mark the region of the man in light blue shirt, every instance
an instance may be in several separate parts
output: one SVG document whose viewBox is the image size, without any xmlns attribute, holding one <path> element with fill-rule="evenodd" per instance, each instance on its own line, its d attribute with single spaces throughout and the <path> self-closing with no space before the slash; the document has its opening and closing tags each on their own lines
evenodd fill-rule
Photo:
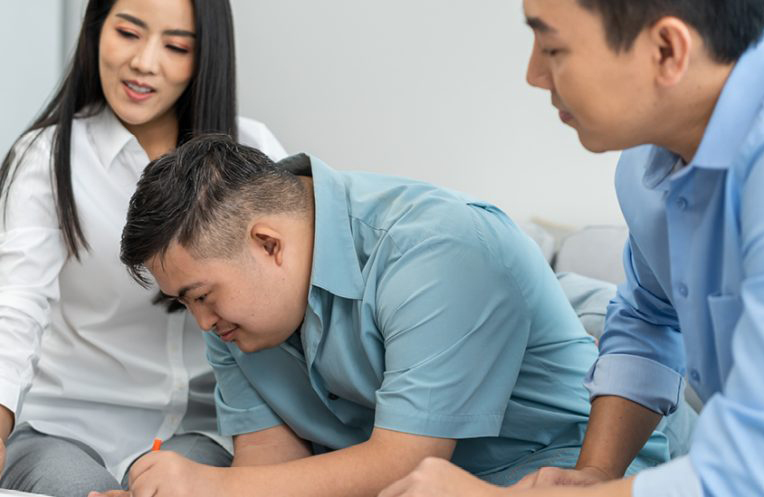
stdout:
<svg viewBox="0 0 764 497">
<path fill-rule="evenodd" d="M 220 431 L 235 438 L 234 468 L 201 467 L 170 453 L 149 454 L 130 470 L 133 495 L 253 495 L 350 496 L 373 495 L 415 467 L 426 456 L 441 456 L 487 481 L 506 485 L 544 465 L 574 463 L 588 420 L 588 399 L 581 380 L 597 356 L 593 340 L 585 333 L 539 249 L 496 207 L 420 182 L 371 174 L 335 171 L 316 159 L 300 154 L 275 165 L 263 154 L 220 136 L 197 138 L 148 166 L 132 200 L 122 242 L 122 259 L 139 278 L 148 267 L 163 292 L 186 305 L 207 333 L 208 353 L 218 378 L 217 399 Z M 663 435 L 655 433 L 633 470 L 668 459 Z"/>
<path fill-rule="evenodd" d="M 549 91 L 562 121 L 576 130 L 583 145 L 591 151 L 625 149 L 616 172 L 616 191 L 631 234 L 623 256 L 627 279 L 610 305 L 598 360 L 586 382 L 593 401 L 592 416 L 577 470 L 544 469 L 507 491 L 505 495 L 532 496 L 738 497 L 764 495 L 764 44 L 760 41 L 764 24 L 764 2 L 756 0 L 524 0 L 524 10 L 536 38 L 526 77 L 531 84 Z M 629 479 L 617 480 L 659 419 L 673 411 L 682 395 L 686 378 L 705 403 L 698 422 L 689 455 Z M 495 495 L 469 486 L 471 480 L 447 465 L 430 463 L 383 493 L 383 497 L 431 495 L 434 488 L 445 488 L 440 496 L 459 495 Z M 544 484 L 591 484 L 588 488 L 541 488 Z"/>
</svg>

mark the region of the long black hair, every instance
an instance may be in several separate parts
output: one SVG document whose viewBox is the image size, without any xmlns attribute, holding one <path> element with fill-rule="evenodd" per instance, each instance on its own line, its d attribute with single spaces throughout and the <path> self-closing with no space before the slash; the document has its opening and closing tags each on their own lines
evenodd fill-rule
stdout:
<svg viewBox="0 0 764 497">
<path fill-rule="evenodd" d="M 79 259 L 79 248 L 89 249 L 77 213 L 71 178 L 71 135 L 73 118 L 87 112 L 94 115 L 107 105 L 101 85 L 99 73 L 99 39 L 104 22 L 116 0 L 90 0 L 87 6 L 76 49 L 65 76 L 54 96 L 34 122 L 21 136 L 38 131 L 24 151 L 16 150 L 17 141 L 5 157 L 0 168 L 0 194 L 8 200 L 7 194 L 18 169 L 22 165 L 24 153 L 46 127 L 55 126 L 51 150 L 52 167 L 51 176 L 59 222 L 69 254 Z M 201 133 L 216 132 L 237 136 L 236 115 L 236 85 L 235 56 L 232 13 L 228 0 L 192 0 L 194 6 L 196 38 L 194 72 L 190 83 L 174 106 L 178 121 L 178 145 Z"/>
</svg>

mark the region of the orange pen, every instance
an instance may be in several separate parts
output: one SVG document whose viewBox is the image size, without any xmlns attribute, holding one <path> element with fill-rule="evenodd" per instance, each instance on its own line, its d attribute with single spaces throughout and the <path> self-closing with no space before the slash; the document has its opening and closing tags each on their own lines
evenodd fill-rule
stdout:
<svg viewBox="0 0 764 497">
<path fill-rule="evenodd" d="M 161 443 L 162 443 L 161 439 L 155 438 L 157 439 L 154 439 L 152 448 L 152 452 L 157 451 L 159 451 L 161 447 Z"/>
</svg>

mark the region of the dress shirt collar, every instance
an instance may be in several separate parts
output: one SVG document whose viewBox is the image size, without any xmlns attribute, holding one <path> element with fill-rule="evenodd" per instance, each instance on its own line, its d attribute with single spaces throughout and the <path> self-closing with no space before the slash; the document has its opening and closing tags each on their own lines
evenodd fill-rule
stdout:
<svg viewBox="0 0 764 497">
<path fill-rule="evenodd" d="M 131 141 L 137 141 L 134 135 L 127 130 L 114 114 L 108 106 L 104 106 L 104 108 L 93 116 L 88 123 L 88 130 L 95 150 L 102 165 L 108 170 L 118 155 Z"/>
<path fill-rule="evenodd" d="M 351 229 L 348 207 L 348 193 L 341 175 L 316 158 L 302 154 L 284 159 L 279 163 L 288 169 L 297 172 L 309 168 L 312 173 L 315 204 L 314 243 L 311 279 L 311 286 L 318 287 L 343 298 L 354 299 L 362 299 L 364 283 Z"/>
<path fill-rule="evenodd" d="M 711 169 L 725 169 L 729 168 L 747 135 L 753 121 L 760 111 L 764 97 L 764 47 L 763 38 L 743 54 L 733 69 L 721 93 L 694 158 L 687 168 L 696 167 Z M 650 155 L 643 179 L 645 186 L 652 189 L 669 190 L 670 179 L 675 179 L 684 174 L 685 170 L 672 174 L 679 156 L 664 148 L 653 146 Z"/>
</svg>

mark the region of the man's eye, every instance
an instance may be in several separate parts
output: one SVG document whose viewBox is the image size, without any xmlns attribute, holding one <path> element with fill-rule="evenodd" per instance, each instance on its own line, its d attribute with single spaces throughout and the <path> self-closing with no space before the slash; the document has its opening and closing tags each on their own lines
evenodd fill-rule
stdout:
<svg viewBox="0 0 764 497">
<path fill-rule="evenodd" d="M 203 303 L 205 300 L 208 294 L 204 294 L 195 298 L 194 301 L 198 303 Z"/>
<path fill-rule="evenodd" d="M 547 56 L 552 57 L 553 57 L 559 54 L 560 50 L 558 49 L 542 49 L 542 53 Z"/>
</svg>

